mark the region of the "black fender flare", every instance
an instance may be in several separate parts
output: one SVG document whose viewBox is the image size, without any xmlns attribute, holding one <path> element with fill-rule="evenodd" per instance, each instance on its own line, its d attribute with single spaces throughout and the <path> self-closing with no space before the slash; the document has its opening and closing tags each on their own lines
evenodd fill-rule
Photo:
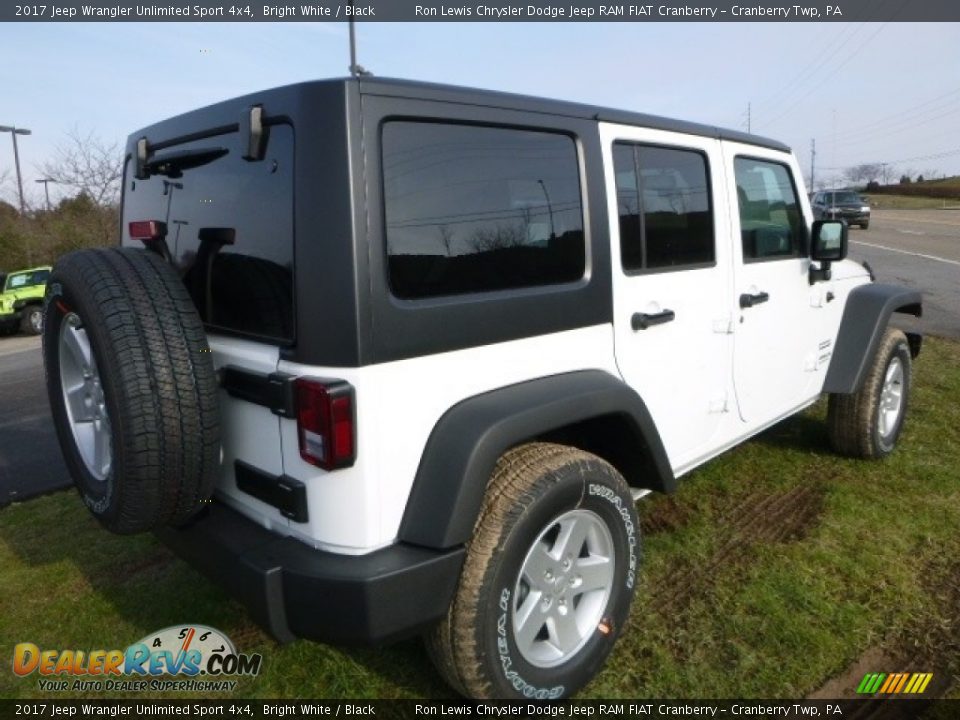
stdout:
<svg viewBox="0 0 960 720">
<path fill-rule="evenodd" d="M 885 331 L 891 316 L 894 312 L 911 314 L 919 318 L 922 314 L 922 294 L 918 291 L 886 284 L 866 284 L 854 288 L 849 294 L 842 317 L 834 350 L 826 376 L 823 391 L 827 393 L 850 394 L 859 390 L 863 383 L 868 365 Z M 911 339 L 911 348 L 915 355 L 919 350 L 919 335 Z"/>
<path fill-rule="evenodd" d="M 466 399 L 451 407 L 437 422 L 426 443 L 399 530 L 398 539 L 412 544 L 441 549 L 453 547 L 469 540 L 481 508 L 488 483 L 498 458 L 509 448 L 579 422 L 611 416 L 628 425 L 637 442 L 645 444 L 645 487 L 666 492 L 674 491 L 676 480 L 652 417 L 638 394 L 617 377 L 600 370 L 584 370 L 537 379 L 501 388 Z"/>
</svg>

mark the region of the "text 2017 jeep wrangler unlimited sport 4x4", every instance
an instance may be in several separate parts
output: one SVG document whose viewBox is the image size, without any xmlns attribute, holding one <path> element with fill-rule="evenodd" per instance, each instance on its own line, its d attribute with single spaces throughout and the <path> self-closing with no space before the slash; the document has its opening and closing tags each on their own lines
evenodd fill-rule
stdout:
<svg viewBox="0 0 960 720">
<path fill-rule="evenodd" d="M 457 690 L 474 697 L 556 698 L 575 692 L 599 670 L 627 619 L 641 555 L 635 498 L 649 490 L 671 492 L 680 475 L 828 394 L 830 434 L 839 452 L 873 459 L 891 452 L 901 432 L 919 338 L 887 327 L 892 312 L 921 313 L 919 293 L 872 283 L 865 268 L 846 260 L 846 226 L 841 222 L 813 222 L 796 159 L 778 142 L 685 122 L 560 102 L 383 79 L 302 83 L 222 103 L 148 127 L 128 139 L 123 189 L 123 248 L 71 253 L 57 262 L 48 286 L 43 342 L 49 395 L 63 452 L 86 505 L 105 527 L 122 534 L 153 530 L 182 556 L 220 581 L 277 637 L 380 643 L 423 632 L 438 668 Z"/>
</svg>

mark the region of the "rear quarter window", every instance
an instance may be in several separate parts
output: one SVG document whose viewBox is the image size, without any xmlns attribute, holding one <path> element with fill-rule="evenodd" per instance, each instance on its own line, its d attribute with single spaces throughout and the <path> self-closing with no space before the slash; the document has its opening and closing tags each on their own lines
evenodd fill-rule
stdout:
<svg viewBox="0 0 960 720">
<path fill-rule="evenodd" d="M 394 296 L 412 299 L 568 283 L 584 277 L 585 247 L 577 150 L 573 138 L 563 134 L 511 128 L 391 120 L 382 126 L 382 156 L 389 283 Z"/>
</svg>

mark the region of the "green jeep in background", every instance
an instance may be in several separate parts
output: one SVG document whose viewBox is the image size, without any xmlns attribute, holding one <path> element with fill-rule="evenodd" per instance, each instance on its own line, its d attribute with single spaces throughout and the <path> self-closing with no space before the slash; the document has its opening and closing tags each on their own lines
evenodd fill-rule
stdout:
<svg viewBox="0 0 960 720">
<path fill-rule="evenodd" d="M 26 270 L 15 271 L 7 274 L 0 295 L 0 335 L 8 335 L 16 332 L 19 327 L 25 334 L 36 335 L 42 331 L 43 319 L 43 301 L 47 281 L 52 267 L 43 266 Z"/>
</svg>

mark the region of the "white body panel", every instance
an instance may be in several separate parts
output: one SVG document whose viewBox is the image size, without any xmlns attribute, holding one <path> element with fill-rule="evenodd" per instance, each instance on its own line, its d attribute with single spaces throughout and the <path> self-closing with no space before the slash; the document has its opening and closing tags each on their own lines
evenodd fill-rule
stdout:
<svg viewBox="0 0 960 720">
<path fill-rule="evenodd" d="M 240 460 L 273 475 L 283 474 L 283 459 L 280 443 L 280 418 L 265 407 L 232 397 L 220 390 L 220 408 L 222 447 L 221 475 L 216 486 L 216 494 L 219 499 L 269 529 L 286 534 L 289 521 L 278 509 L 239 490 L 234 477 L 234 461 Z M 233 365 L 250 371 L 269 374 L 275 371 L 279 356 L 278 347 L 251 341 L 211 334 L 208 338 L 216 368 Z"/>
<path fill-rule="evenodd" d="M 218 336 L 210 338 L 216 366 L 235 365 L 256 372 L 339 378 L 353 385 L 356 395 L 357 460 L 354 466 L 328 473 L 300 459 L 296 420 L 279 418 L 266 408 L 221 394 L 225 461 L 216 493 L 221 500 L 275 532 L 294 536 L 315 547 L 344 554 L 363 554 L 395 541 L 427 439 L 442 414 L 468 397 L 520 382 L 571 371 L 599 369 L 621 377 L 643 397 L 658 428 L 674 472 L 679 475 L 812 402 L 819 396 L 849 290 L 869 280 L 865 271 L 853 262 L 835 263 L 833 281 L 808 285 L 809 258 L 744 264 L 741 250 L 738 205 L 732 163 L 738 153 L 787 163 L 794 176 L 807 223 L 811 214 L 795 159 L 785 153 L 703 137 L 600 123 L 612 245 L 614 323 L 359 368 L 313 367 L 281 360 L 275 347 Z M 610 147 L 616 139 L 696 149 L 709 158 L 717 258 L 714 267 L 633 275 L 621 270 L 617 199 Z M 278 510 L 236 489 L 232 464 L 239 459 L 275 475 L 285 474 L 306 484 L 309 522 L 296 524 L 281 516 Z M 634 332 L 629 323 L 634 312 L 652 313 L 674 309 L 676 321 Z M 738 305 L 740 293 L 769 291 L 770 302 L 744 311 Z"/>
<path fill-rule="evenodd" d="M 280 533 L 294 536 L 315 547 L 346 554 L 361 554 L 394 542 L 426 441 L 435 424 L 450 407 L 471 396 L 527 380 L 583 369 L 599 369 L 616 375 L 611 326 L 598 326 L 571 331 L 359 368 L 325 368 L 278 361 L 277 349 L 234 339 L 211 338 L 216 366 L 228 363 L 259 372 L 282 372 L 300 376 L 335 377 L 349 382 L 356 391 L 357 462 L 351 467 L 328 473 L 302 460 L 299 454 L 296 420 L 279 418 L 264 407 L 222 396 L 224 423 L 224 468 L 217 495 L 246 515 Z M 289 522 L 275 509 L 236 489 L 232 471 L 234 458 L 244 460 L 276 476 L 283 473 L 307 484 L 309 523 Z"/>
<path fill-rule="evenodd" d="M 723 166 L 720 143 L 713 139 L 657 130 L 601 123 L 600 132 L 603 149 L 611 232 L 616 350 L 618 366 L 625 380 L 644 400 L 655 422 L 673 468 L 685 467 L 710 454 L 716 443 L 716 436 L 731 433 L 731 416 L 735 416 L 731 375 L 733 342 L 730 334 L 731 250 L 726 229 L 729 225 L 726 182 L 722 173 L 714 173 L 711 184 L 711 200 L 716 228 L 716 261 L 715 266 L 630 274 L 622 268 L 616 186 L 611 148 L 616 140 L 703 152 L 711 169 Z M 630 322 L 635 312 L 655 314 L 668 309 L 676 313 L 675 321 L 635 331 Z"/>
</svg>

